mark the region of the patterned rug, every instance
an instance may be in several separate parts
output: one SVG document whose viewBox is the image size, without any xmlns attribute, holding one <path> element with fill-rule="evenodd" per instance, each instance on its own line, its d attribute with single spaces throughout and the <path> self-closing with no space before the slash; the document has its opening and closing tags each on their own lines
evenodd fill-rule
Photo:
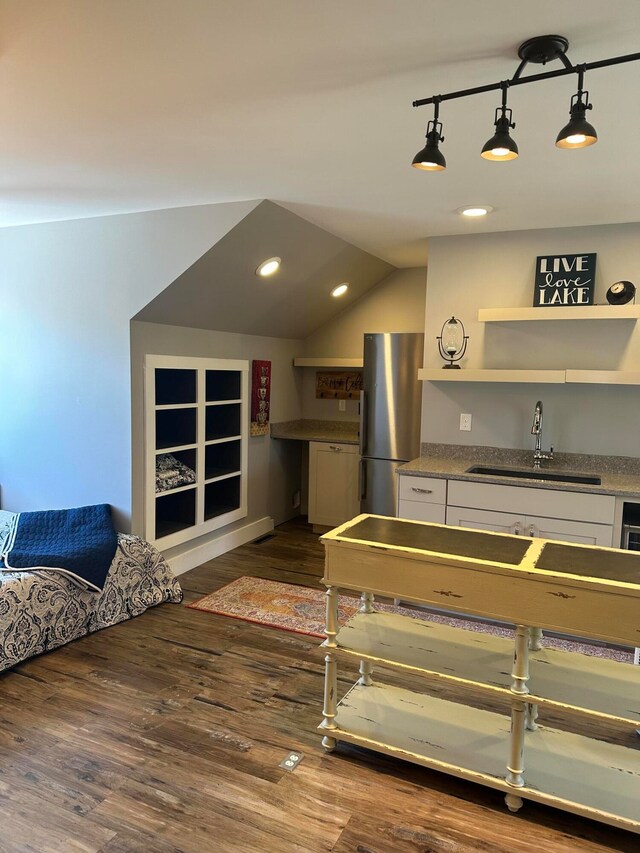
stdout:
<svg viewBox="0 0 640 853">
<path fill-rule="evenodd" d="M 190 608 L 318 638 L 324 638 L 325 602 L 325 589 L 315 589 L 263 579 L 244 576 L 189 605 Z M 422 610 L 376 602 L 376 610 L 395 613 L 418 619 L 459 627 L 469 630 L 510 637 L 514 634 L 512 629 L 471 620 L 444 616 Z M 632 663 L 633 657 L 631 651 L 549 637 L 545 637 L 545 646 Z M 343 624 L 357 612 L 360 603 L 358 598 L 339 595 L 339 623 Z"/>
</svg>

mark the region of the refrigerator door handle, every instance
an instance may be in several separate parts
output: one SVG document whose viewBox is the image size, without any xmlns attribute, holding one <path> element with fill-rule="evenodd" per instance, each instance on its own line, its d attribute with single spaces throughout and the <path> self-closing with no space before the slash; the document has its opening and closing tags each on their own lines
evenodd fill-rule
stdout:
<svg viewBox="0 0 640 853">
<path fill-rule="evenodd" d="M 366 463 L 364 459 L 360 459 L 360 499 L 361 501 L 366 499 L 367 484 L 366 483 Z"/>
<path fill-rule="evenodd" d="M 366 424 L 367 420 L 366 413 L 366 393 L 364 389 L 362 389 L 360 399 L 360 451 L 361 455 L 365 455 L 365 451 L 367 438 L 367 434 Z"/>
</svg>

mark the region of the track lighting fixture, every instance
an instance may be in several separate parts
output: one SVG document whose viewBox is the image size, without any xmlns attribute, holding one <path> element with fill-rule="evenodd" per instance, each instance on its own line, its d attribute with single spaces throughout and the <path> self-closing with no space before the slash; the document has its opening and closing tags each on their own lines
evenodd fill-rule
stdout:
<svg viewBox="0 0 640 853">
<path fill-rule="evenodd" d="M 439 143 L 443 141 L 442 126 L 438 119 L 440 102 L 498 90 L 502 90 L 502 105 L 495 112 L 495 134 L 482 148 L 481 157 L 495 161 L 511 160 L 518 157 L 518 147 L 509 132 L 515 127 L 511 111 L 507 106 L 507 88 L 542 81 L 574 73 L 578 75 L 578 90 L 571 100 L 569 123 L 560 131 L 555 143 L 557 147 L 570 149 L 586 147 L 595 143 L 598 137 L 594 128 L 586 119 L 586 112 L 592 109 L 588 91 L 583 90 L 584 72 L 615 65 L 640 60 L 640 52 L 573 66 L 566 55 L 569 43 L 565 37 L 557 35 L 546 35 L 532 38 L 522 43 L 517 51 L 520 63 L 510 80 L 413 101 L 413 107 L 434 104 L 434 117 L 427 127 L 427 144 L 412 160 L 413 167 L 428 171 L 443 171 L 446 167 L 446 161 L 439 149 Z M 560 60 L 564 67 L 558 70 L 521 77 L 523 70 L 529 63 L 544 64 L 554 60 Z"/>
<path fill-rule="evenodd" d="M 570 121 L 559 133 L 555 143 L 558 148 L 569 149 L 586 147 L 597 142 L 597 134 L 594 128 L 585 118 L 586 110 L 591 110 L 592 106 L 589 102 L 589 92 L 583 90 L 584 69 L 581 68 L 578 73 L 578 93 L 571 98 L 570 115 Z"/>
<path fill-rule="evenodd" d="M 515 128 L 515 123 L 511 122 L 513 112 L 507 108 L 507 94 L 508 82 L 503 82 L 502 87 L 502 105 L 495 111 L 495 135 L 486 142 L 482 149 L 481 155 L 484 159 L 499 162 L 512 160 L 518 158 L 518 148 L 516 143 L 511 137 L 509 131 Z"/>
<path fill-rule="evenodd" d="M 442 124 L 439 120 L 439 100 L 434 98 L 434 118 L 427 124 L 426 143 L 425 147 L 418 152 L 413 159 L 412 166 L 418 169 L 429 171 L 442 171 L 446 169 L 446 161 L 444 156 L 439 149 L 439 143 L 444 141 L 442 134 Z"/>
</svg>

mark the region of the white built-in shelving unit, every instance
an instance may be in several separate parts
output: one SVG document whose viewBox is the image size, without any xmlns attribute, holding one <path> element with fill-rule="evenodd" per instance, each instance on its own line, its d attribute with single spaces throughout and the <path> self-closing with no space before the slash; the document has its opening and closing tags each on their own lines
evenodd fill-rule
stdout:
<svg viewBox="0 0 640 853">
<path fill-rule="evenodd" d="M 247 515 L 246 475 L 247 471 L 248 401 L 248 361 L 149 355 L 145 359 L 145 538 L 162 550 L 218 529 Z M 159 456 L 169 454 L 195 472 L 195 482 L 156 492 L 156 464 Z"/>
</svg>

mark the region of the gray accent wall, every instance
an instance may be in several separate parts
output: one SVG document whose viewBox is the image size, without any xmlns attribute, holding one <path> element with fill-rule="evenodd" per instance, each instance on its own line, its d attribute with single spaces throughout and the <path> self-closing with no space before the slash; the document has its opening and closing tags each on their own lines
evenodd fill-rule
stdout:
<svg viewBox="0 0 640 853">
<path fill-rule="evenodd" d="M 462 361 L 462 368 L 491 368 L 640 370 L 640 323 L 623 320 L 562 321 L 483 324 L 477 322 L 478 308 L 532 307 L 536 256 L 548 254 L 597 252 L 596 303 L 606 303 L 605 291 L 616 280 L 629 279 L 640 287 L 640 223 L 434 238 L 430 240 L 426 308 L 425 366 L 439 368 L 443 363 L 437 352 L 436 338 L 445 320 L 452 315 L 462 318 L 469 336 L 468 356 Z M 557 451 L 640 456 L 640 388 L 636 386 L 463 383 L 424 383 L 422 441 L 533 449 L 533 438 L 530 433 L 535 403 L 540 398 L 544 405 L 543 446 L 553 445 Z M 472 432 L 459 432 L 459 414 L 473 414 Z"/>
<path fill-rule="evenodd" d="M 258 201 L 249 201 L 0 229 L 0 271 L 3 329 L 0 339 L 1 392 L 0 443 L 0 479 L 3 509 L 32 510 L 106 502 L 114 507 L 119 528 L 128 529 L 131 506 L 131 420 L 129 320 L 255 207 Z"/>
<path fill-rule="evenodd" d="M 145 307 L 134 319 L 142 321 L 282 338 L 305 338 L 385 278 L 395 267 L 352 245 L 270 201 L 264 200 L 244 219 Z M 267 277 L 256 276 L 256 269 L 261 262 L 275 256 L 282 258 L 282 265 L 275 275 Z M 350 282 L 349 293 L 340 300 L 332 299 L 329 291 L 344 281 Z"/>
</svg>

